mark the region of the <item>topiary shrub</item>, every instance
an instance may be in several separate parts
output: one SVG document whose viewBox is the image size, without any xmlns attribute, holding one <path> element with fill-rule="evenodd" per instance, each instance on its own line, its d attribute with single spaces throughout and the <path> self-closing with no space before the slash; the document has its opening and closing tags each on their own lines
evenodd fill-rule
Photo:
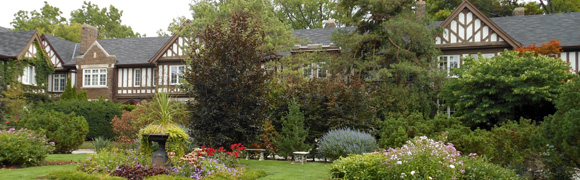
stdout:
<svg viewBox="0 0 580 180">
<path fill-rule="evenodd" d="M 362 155 L 353 155 L 334 161 L 331 167 L 330 173 L 332 178 L 353 179 L 425 179 L 520 179 L 514 172 L 497 165 L 487 162 L 483 159 L 475 156 L 477 154 L 471 154 L 467 157 L 461 155 L 450 142 L 446 144 L 441 141 L 436 142 L 423 136 L 424 137 L 417 137 L 401 147 L 394 149 L 392 148 L 382 152 L 371 153 Z"/>
<path fill-rule="evenodd" d="M 375 138 L 371 134 L 359 131 L 352 130 L 348 128 L 343 129 L 339 129 L 331 130 L 321 138 L 319 145 L 320 150 L 323 155 L 327 158 L 336 159 L 340 157 L 345 157 L 350 154 L 360 154 L 365 153 L 372 152 L 378 149 L 378 146 Z"/>
<path fill-rule="evenodd" d="M 36 110 L 25 113 L 21 120 L 21 126 L 29 129 L 41 131 L 46 134 L 47 138 L 51 141 L 55 142 L 56 146 L 55 152 L 60 153 L 69 153 L 73 150 L 77 149 L 84 141 L 89 129 L 87 122 L 82 116 L 75 116 L 75 113 L 67 114 L 51 110 L 37 109 Z"/>
<path fill-rule="evenodd" d="M 33 131 L 24 129 L 16 130 L 12 128 L 8 130 L 0 130 L 0 165 L 18 165 L 25 166 L 38 165 L 43 162 L 45 158 L 53 149 L 53 143 L 49 143 L 44 135 Z"/>
<path fill-rule="evenodd" d="M 66 113 L 66 114 L 74 112 L 77 116 L 81 116 L 85 118 L 88 123 L 89 127 L 89 131 L 87 135 L 86 134 L 86 139 L 93 139 L 99 136 L 109 139 L 113 139 L 115 136 L 110 123 L 112 119 L 116 116 L 120 117 L 122 114 L 122 110 L 119 105 L 107 100 L 101 99 L 94 101 L 79 100 L 75 99 L 69 100 L 61 100 L 41 105 L 39 106 L 42 108 L 56 111 Z"/>
</svg>

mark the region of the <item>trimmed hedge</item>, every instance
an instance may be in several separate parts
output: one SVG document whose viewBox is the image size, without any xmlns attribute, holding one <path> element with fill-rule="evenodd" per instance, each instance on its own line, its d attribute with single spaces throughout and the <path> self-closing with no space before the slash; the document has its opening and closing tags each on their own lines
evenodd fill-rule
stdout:
<svg viewBox="0 0 580 180">
<path fill-rule="evenodd" d="M 39 109 L 33 110 L 35 111 L 25 113 L 21 120 L 21 126 L 30 129 L 39 131 L 45 133 L 49 140 L 55 142 L 56 146 L 55 152 L 60 153 L 68 153 L 78 148 L 84 141 L 89 129 L 87 122 L 83 117 L 77 116 L 73 113 L 67 114 L 51 110 Z"/>
</svg>

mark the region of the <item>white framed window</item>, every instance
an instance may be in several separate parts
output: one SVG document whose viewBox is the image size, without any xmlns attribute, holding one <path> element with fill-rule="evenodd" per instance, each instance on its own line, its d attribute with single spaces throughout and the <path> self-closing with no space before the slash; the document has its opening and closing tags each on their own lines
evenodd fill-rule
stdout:
<svg viewBox="0 0 580 180">
<path fill-rule="evenodd" d="M 22 82 L 23 84 L 30 85 L 36 85 L 35 72 L 35 67 L 30 65 L 25 67 L 24 66 L 22 77 L 21 75 Z"/>
<path fill-rule="evenodd" d="M 493 53 L 484 53 L 486 54 L 482 54 L 481 53 L 482 57 L 487 58 L 491 58 L 495 56 L 495 54 Z M 475 55 L 472 55 L 474 59 L 478 60 L 479 59 L 479 55 L 477 54 L 473 54 Z"/>
<path fill-rule="evenodd" d="M 106 87 L 107 85 L 107 69 L 105 68 L 95 68 L 93 69 L 84 69 L 83 72 L 83 86 L 86 87 Z"/>
<path fill-rule="evenodd" d="M 173 66 L 170 66 L 170 84 L 173 85 L 177 85 L 181 84 L 180 80 L 178 79 L 182 78 L 185 70 L 185 66 L 183 65 L 177 65 Z"/>
<path fill-rule="evenodd" d="M 135 69 L 134 74 L 134 86 L 141 86 L 141 69 Z"/>
<path fill-rule="evenodd" d="M 64 92 L 66 84 L 66 75 L 64 74 L 53 74 L 53 92 Z"/>
<path fill-rule="evenodd" d="M 326 63 L 324 62 L 319 62 L 317 65 L 317 77 L 320 78 L 325 78 L 327 73 Z"/>
<path fill-rule="evenodd" d="M 457 76 L 452 74 L 454 68 L 459 68 L 460 66 L 460 56 L 458 55 L 443 55 L 438 57 L 439 61 L 439 68 L 446 71 L 448 76 L 455 77 Z"/>
<path fill-rule="evenodd" d="M 308 65 L 304 65 L 303 68 L 303 77 L 308 78 L 313 78 L 313 71 L 312 64 L 306 64 Z"/>
</svg>

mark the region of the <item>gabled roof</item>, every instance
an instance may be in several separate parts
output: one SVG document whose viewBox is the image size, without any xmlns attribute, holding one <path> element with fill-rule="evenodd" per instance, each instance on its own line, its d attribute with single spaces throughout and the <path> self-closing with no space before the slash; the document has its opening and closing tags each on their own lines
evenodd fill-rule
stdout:
<svg viewBox="0 0 580 180">
<path fill-rule="evenodd" d="M 356 30 L 356 27 L 348 27 L 344 28 L 326 28 L 308 29 L 294 30 L 293 35 L 300 38 L 308 40 L 310 42 L 298 44 L 302 46 L 306 46 L 309 44 L 314 44 L 329 45 L 333 43 L 330 39 L 330 38 L 335 31 L 342 29 L 346 30 L 350 32 Z"/>
<path fill-rule="evenodd" d="M 521 43 L 525 46 L 532 44 L 546 43 L 552 40 L 557 40 L 561 42 L 561 46 L 564 47 L 580 46 L 580 13 L 563 13 L 561 14 L 539 15 L 516 16 L 491 18 L 490 19 L 512 37 Z"/>
<path fill-rule="evenodd" d="M 517 41 L 501 29 L 501 28 L 488 18 L 472 4 L 467 1 L 463 1 L 454 11 L 447 19 L 440 24 L 441 27 L 446 27 L 450 25 L 452 21 L 458 17 L 460 13 L 462 13 L 464 9 L 466 9 L 470 12 L 477 18 L 481 20 L 483 24 L 487 25 L 492 31 L 497 33 L 497 35 L 511 46 L 514 48 L 522 46 L 521 45 L 521 43 Z"/>
<path fill-rule="evenodd" d="M 66 40 L 53 36 L 47 35 L 43 35 L 48 41 L 49 44 L 53 49 L 58 57 L 62 60 L 64 66 L 65 65 L 75 65 L 76 60 L 75 59 L 76 55 L 80 54 L 80 47 L 79 43 L 77 43 Z"/>
<path fill-rule="evenodd" d="M 9 31 L 7 32 L 0 32 L 0 57 L 11 58 L 15 59 L 21 57 L 27 49 L 27 48 L 34 40 L 37 35 L 36 31 Z"/>
<path fill-rule="evenodd" d="M 139 64 L 147 64 L 168 41 L 172 37 L 145 37 L 141 38 L 135 38 L 113 39 L 109 39 L 97 40 L 103 48 L 110 54 L 116 56 L 116 64 L 120 65 Z"/>
</svg>

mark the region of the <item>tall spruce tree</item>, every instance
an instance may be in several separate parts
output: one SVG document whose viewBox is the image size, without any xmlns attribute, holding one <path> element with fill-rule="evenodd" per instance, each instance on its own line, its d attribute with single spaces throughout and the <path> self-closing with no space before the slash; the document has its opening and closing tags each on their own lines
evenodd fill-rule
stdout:
<svg viewBox="0 0 580 180">
<path fill-rule="evenodd" d="M 300 105 L 297 101 L 293 99 L 290 103 L 288 107 L 289 111 L 287 116 L 282 118 L 282 129 L 279 136 L 277 140 L 274 140 L 274 142 L 278 148 L 278 154 L 284 155 L 286 157 L 296 151 L 305 151 L 309 150 L 312 146 L 305 143 L 306 139 L 308 135 L 308 128 L 305 128 L 305 122 L 304 114 L 300 110 Z"/>
</svg>

